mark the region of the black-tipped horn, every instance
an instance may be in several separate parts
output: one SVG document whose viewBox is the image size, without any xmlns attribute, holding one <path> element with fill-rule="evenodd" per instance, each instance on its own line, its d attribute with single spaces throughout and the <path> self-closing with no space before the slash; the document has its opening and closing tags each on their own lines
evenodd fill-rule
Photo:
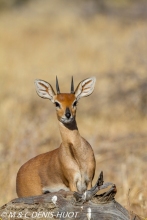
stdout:
<svg viewBox="0 0 147 220">
<path fill-rule="evenodd" d="M 56 86 L 57 94 L 60 94 L 60 92 L 58 80 L 56 75 Z"/>
<path fill-rule="evenodd" d="M 74 93 L 74 86 L 73 77 L 72 75 L 71 86 L 71 93 L 75 94 Z"/>
</svg>

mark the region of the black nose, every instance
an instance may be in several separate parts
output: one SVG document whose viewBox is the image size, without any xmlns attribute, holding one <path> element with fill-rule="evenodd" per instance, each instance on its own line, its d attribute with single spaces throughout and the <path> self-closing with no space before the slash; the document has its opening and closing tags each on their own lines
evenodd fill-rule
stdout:
<svg viewBox="0 0 147 220">
<path fill-rule="evenodd" d="M 71 115 L 70 110 L 67 106 L 65 113 L 65 116 L 69 119 Z"/>
<path fill-rule="evenodd" d="M 68 112 L 64 115 L 69 119 L 71 115 L 72 114 Z"/>
</svg>

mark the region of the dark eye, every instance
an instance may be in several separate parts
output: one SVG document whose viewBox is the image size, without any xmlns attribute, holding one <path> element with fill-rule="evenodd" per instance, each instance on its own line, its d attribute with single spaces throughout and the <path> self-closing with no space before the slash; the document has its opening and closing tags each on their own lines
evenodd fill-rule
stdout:
<svg viewBox="0 0 147 220">
<path fill-rule="evenodd" d="M 57 102 L 55 102 L 55 106 L 59 108 L 61 107 L 59 103 Z"/>
<path fill-rule="evenodd" d="M 73 104 L 73 107 L 76 107 L 77 106 L 77 102 L 76 100 Z"/>
</svg>

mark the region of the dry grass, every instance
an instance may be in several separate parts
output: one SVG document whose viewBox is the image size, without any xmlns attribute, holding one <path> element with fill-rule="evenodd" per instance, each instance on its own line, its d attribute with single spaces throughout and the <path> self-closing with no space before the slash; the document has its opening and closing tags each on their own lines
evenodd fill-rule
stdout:
<svg viewBox="0 0 147 220">
<path fill-rule="evenodd" d="M 55 75 L 58 75 L 61 87 L 61 91 L 69 91 L 69 87 L 71 75 L 74 75 L 75 85 L 81 80 L 90 76 L 95 75 L 97 79 L 96 87 L 93 95 L 80 101 L 77 118 L 80 132 L 92 145 L 95 152 L 97 163 L 96 178 L 100 171 L 104 171 L 105 181 L 110 181 L 115 183 L 118 189 L 117 197 L 117 201 L 135 212 L 142 217 L 147 217 L 147 137 L 147 85 L 147 62 L 146 58 L 147 54 L 147 20 L 137 19 L 133 20 L 97 14 L 89 17 L 83 17 L 75 5 L 62 4 L 57 1 L 38 1 L 36 0 L 25 6 L 9 11 L 1 12 L 0 17 L 0 109 L 0 182 L 1 192 L 0 203 L 1 205 L 16 197 L 15 188 L 15 181 L 17 172 L 20 166 L 29 159 L 36 155 L 50 150 L 59 146 L 60 140 L 54 106 L 46 100 L 41 100 L 36 94 L 33 82 L 35 78 L 39 78 L 49 81 L 54 87 L 55 83 Z"/>
</svg>

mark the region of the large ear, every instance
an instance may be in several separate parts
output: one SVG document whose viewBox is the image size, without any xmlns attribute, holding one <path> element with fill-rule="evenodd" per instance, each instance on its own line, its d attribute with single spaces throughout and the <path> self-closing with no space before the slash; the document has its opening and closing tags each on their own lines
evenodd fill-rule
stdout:
<svg viewBox="0 0 147 220">
<path fill-rule="evenodd" d="M 94 77 L 90 77 L 92 78 L 88 78 L 80 82 L 75 91 L 75 95 L 77 99 L 78 100 L 83 97 L 89 96 L 93 92 L 96 80 L 96 78 Z"/>
<path fill-rule="evenodd" d="M 52 87 L 48 82 L 38 79 L 36 79 L 35 82 L 36 91 L 38 95 L 42 98 L 45 98 L 51 100 L 54 104 L 54 96 L 56 95 Z"/>
</svg>

